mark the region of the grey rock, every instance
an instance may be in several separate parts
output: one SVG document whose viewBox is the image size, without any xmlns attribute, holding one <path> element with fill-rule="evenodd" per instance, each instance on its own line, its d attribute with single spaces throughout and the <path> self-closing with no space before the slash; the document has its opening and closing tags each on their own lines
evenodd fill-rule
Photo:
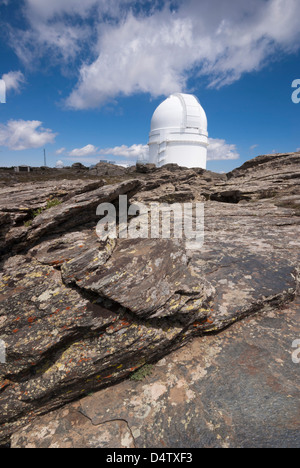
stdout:
<svg viewBox="0 0 300 468">
<path fill-rule="evenodd" d="M 156 165 L 154 164 L 149 164 L 137 163 L 136 166 L 136 172 L 138 173 L 142 173 L 144 174 L 151 173 L 156 171 Z"/>
<path fill-rule="evenodd" d="M 91 421 L 72 407 L 56 412 L 57 419 L 54 419 L 52 414 L 40 421 L 40 425 L 35 425 L 34 432 L 30 432 L 30 439 L 27 432 L 30 428 L 26 428 L 22 431 L 13 435 L 11 443 L 11 448 L 49 448 L 53 449 L 64 448 L 90 448 L 94 449 L 105 448 L 119 448 L 124 449 L 135 448 L 133 436 L 126 422 L 121 420 L 109 421 L 95 427 Z"/>
<path fill-rule="evenodd" d="M 74 163 L 72 166 L 73 169 L 82 170 L 88 170 L 88 168 L 81 163 L 77 162 L 78 163 Z"/>
<path fill-rule="evenodd" d="M 92 425 L 93 435 L 107 427 L 108 422 L 125 421 L 134 440 L 135 447 L 168 449 L 191 448 L 298 448 L 300 443 L 299 420 L 298 416 L 300 395 L 299 365 L 292 362 L 292 342 L 300 334 L 299 309 L 299 298 L 288 307 L 279 310 L 270 308 L 263 313 L 238 323 L 217 335 L 209 335 L 195 339 L 183 348 L 162 359 L 154 366 L 152 374 L 140 382 L 128 380 L 119 384 L 112 389 L 108 388 L 82 399 L 79 403 L 69 405 L 66 409 L 41 417 L 16 433 L 12 439 L 14 449 L 33 445 L 35 448 L 61 446 L 68 440 L 69 445 L 76 448 L 82 445 L 81 435 L 86 429 L 89 436 L 90 430 L 87 421 Z M 67 426 L 71 413 L 76 421 L 76 432 Z M 108 441 L 109 448 L 115 448 L 115 441 Z"/>
<path fill-rule="evenodd" d="M 162 446 L 191 446 L 261 445 L 258 438 L 270 445 L 297 445 L 296 426 L 288 415 L 295 410 L 292 390 L 288 383 L 283 397 L 272 398 L 259 384 L 263 372 L 268 373 L 267 345 L 276 346 L 273 340 L 282 329 L 282 340 L 292 340 L 290 321 L 294 319 L 298 304 L 288 307 L 283 318 L 281 310 L 293 302 L 299 293 L 299 153 L 259 157 L 227 175 L 212 174 L 208 171 L 183 168 L 173 165 L 147 173 L 133 174 L 122 171 L 121 182 L 108 186 L 102 181 L 32 182 L 25 186 L 16 184 L 0 189 L 1 244 L 0 303 L 0 337 L 7 345 L 7 362 L 0 366 L 1 441 L 6 443 L 12 433 L 15 446 L 31 443 L 19 430 L 40 415 L 56 409 L 88 394 L 120 382 L 148 363 L 156 362 L 196 337 L 202 352 L 192 357 L 200 375 L 207 370 L 205 364 L 218 342 L 223 352 L 218 354 L 219 363 L 208 379 L 195 387 L 188 386 L 193 374 L 173 367 L 172 372 L 179 381 L 173 381 L 166 368 L 163 372 L 169 376 L 172 388 L 161 394 L 161 387 L 154 380 L 145 393 L 151 397 L 144 410 L 150 415 L 144 424 L 155 425 L 158 431 L 140 440 L 137 435 L 141 429 L 135 421 L 125 416 L 138 446 L 160 446 L 158 436 L 163 433 Z M 102 202 L 118 203 L 118 196 L 127 194 L 130 203 L 205 201 L 205 244 L 197 250 L 185 239 L 122 239 L 100 242 L 96 234 L 96 207 Z M 257 430 L 260 415 L 256 413 L 247 431 L 246 424 L 250 414 L 241 392 L 245 388 L 251 402 L 251 412 L 265 400 L 272 403 L 265 414 L 267 437 Z M 240 354 L 251 352 L 261 371 L 257 382 L 241 371 L 242 364 L 234 368 L 235 350 Z M 60 203 L 48 210 L 43 210 L 25 227 L 24 222 L 33 210 L 46 207 L 48 197 L 59 199 Z M 157 399 L 169 391 L 171 404 L 156 414 Z M 181 438 L 161 424 L 170 424 L 167 413 L 180 430 Z M 230 381 L 230 372 L 237 376 L 226 391 L 217 393 L 219 387 Z M 73 429 L 62 421 L 53 437 L 60 431 L 67 433 Z M 182 408 L 177 406 L 184 398 L 186 387 L 195 406 L 185 399 Z M 108 409 L 105 402 L 101 406 L 99 421 Z M 237 407 L 232 406 L 228 398 L 233 391 Z M 209 394 L 215 394 L 216 405 L 209 402 Z M 272 313 L 273 325 L 268 330 L 268 316 Z M 296 367 L 286 367 L 291 379 Z M 81 434 L 75 445 L 86 444 Z M 262 346 L 262 359 L 254 352 Z M 277 366 L 270 374 L 271 381 L 278 371 Z M 282 405 L 288 419 L 277 409 Z M 87 428 L 85 418 L 77 424 Z M 253 347 L 246 347 L 252 335 Z M 284 359 L 278 353 L 276 365 Z M 268 332 L 262 345 L 263 329 Z M 267 320 L 260 323 L 258 313 Z M 228 330 L 223 331 L 236 322 L 241 322 Z M 272 425 L 284 428 L 271 430 Z M 105 421 L 119 420 L 118 416 Z M 282 369 L 281 381 L 286 377 Z M 199 396 L 192 399 L 192 391 Z M 195 425 L 191 416 L 196 414 Z M 273 422 L 268 422 L 269 412 Z"/>
<path fill-rule="evenodd" d="M 126 194 L 131 195 L 138 191 L 140 184 L 138 180 L 130 180 L 122 183 L 103 187 L 103 181 L 86 184 L 82 183 L 76 184 L 60 184 L 53 188 L 53 182 L 41 187 L 31 185 L 22 190 L 17 185 L 2 192 L 3 200 L 0 205 L 3 204 L 2 213 L 9 213 L 9 224 L 1 227 L 0 234 L 3 240 L 0 246 L 0 254 L 5 254 L 7 249 L 11 249 L 15 252 L 30 247 L 47 235 L 55 233 L 63 233 L 76 227 L 79 229 L 87 223 L 96 221 L 96 207 L 103 202 L 110 202 L 118 200 L 119 195 Z M 60 204 L 49 209 L 44 209 L 50 199 L 57 199 Z M 20 199 L 18 207 L 14 209 L 14 203 L 18 203 Z M 23 224 L 30 219 L 30 225 Z"/>
<path fill-rule="evenodd" d="M 96 175 L 100 177 L 110 176 L 111 177 L 117 177 L 126 175 L 127 169 L 121 166 L 111 164 L 107 163 L 98 163 L 94 168 L 89 171 L 91 175 Z"/>
</svg>

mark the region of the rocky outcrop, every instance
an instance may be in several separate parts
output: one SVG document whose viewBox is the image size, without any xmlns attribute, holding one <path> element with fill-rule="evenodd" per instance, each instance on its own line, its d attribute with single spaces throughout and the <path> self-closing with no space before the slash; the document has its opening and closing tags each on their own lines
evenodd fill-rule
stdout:
<svg viewBox="0 0 300 468">
<path fill-rule="evenodd" d="M 12 433 L 16 433 L 13 440 L 16 446 L 30 444 L 20 428 L 38 416 L 61 407 L 74 400 L 123 380 L 145 364 L 157 362 L 169 353 L 185 345 L 193 337 L 201 336 L 199 344 L 209 343 L 207 350 L 224 335 L 215 335 L 235 322 L 258 313 L 280 313 L 281 308 L 294 301 L 299 291 L 299 215 L 297 202 L 299 195 L 299 153 L 260 157 L 226 176 L 197 169 L 186 169 L 173 165 L 155 170 L 127 174 L 129 179 L 109 186 L 102 181 L 71 181 L 17 185 L 1 189 L 0 198 L 2 271 L 0 275 L 0 337 L 6 344 L 6 363 L 0 366 L 1 441 L 7 442 Z M 202 249 L 195 249 L 184 239 L 123 239 L 100 241 L 96 234 L 96 207 L 103 202 L 111 202 L 118 208 L 119 195 L 127 195 L 130 202 L 168 202 L 203 201 L 205 210 L 205 241 Z M 84 418 L 76 413 L 77 408 L 65 410 L 64 431 L 72 431 L 73 417 L 82 431 L 75 445 L 85 445 L 84 433 L 91 434 L 91 444 L 96 431 L 103 443 L 123 447 L 132 444 L 138 429 L 129 433 L 127 425 L 112 424 L 110 440 L 105 426 L 101 427 L 101 434 Z M 63 426 L 46 418 L 31 429 L 37 433 L 39 424 L 48 424 L 52 427 L 47 444 L 60 444 L 55 435 Z M 117 415 L 108 421 L 128 420 Z M 142 441 L 140 447 L 153 442 Z"/>
<path fill-rule="evenodd" d="M 111 177 L 115 177 L 122 176 L 126 174 L 127 170 L 125 167 L 120 166 L 107 163 L 98 163 L 95 167 L 90 170 L 90 174 L 92 175 L 96 175 L 100 177 L 111 176 Z"/>
<path fill-rule="evenodd" d="M 64 233 L 77 227 L 79 229 L 87 223 L 96 222 L 96 207 L 103 202 L 112 202 L 117 201 L 119 196 L 125 194 L 131 195 L 137 191 L 140 186 L 138 181 L 134 180 L 119 184 L 103 187 L 103 181 L 86 184 L 82 183 L 76 184 L 64 183 L 54 187 L 52 182 L 45 187 L 28 186 L 20 188 L 15 186 L 9 191 L 2 190 L 3 202 L 1 209 L 3 214 L 9 214 L 9 223 L 1 227 L 0 235 L 2 239 L 0 246 L 0 253 L 4 255 L 9 248 L 14 252 L 29 248 L 46 235 Z M 47 204 L 54 200 L 56 205 L 51 207 L 51 211 L 47 209 Z M 14 208 L 14 203 L 17 203 L 17 208 Z"/>
<path fill-rule="evenodd" d="M 155 164 L 143 163 L 137 163 L 136 166 L 136 172 L 144 174 L 149 173 L 155 172 L 157 169 Z"/>
<path fill-rule="evenodd" d="M 218 335 L 207 335 L 195 339 L 183 348 L 160 360 L 152 369 L 152 373 L 142 380 L 127 380 L 111 388 L 104 389 L 62 409 L 41 417 L 15 433 L 12 438 L 12 448 L 62 448 L 66 447 L 131 448 L 133 443 L 136 448 L 180 449 L 185 448 L 298 448 L 300 443 L 299 420 L 297 416 L 299 410 L 300 388 L 297 378 L 300 364 L 294 363 L 292 357 L 292 343 L 300 333 L 299 296 L 296 302 L 279 309 L 268 308 L 265 312 L 235 324 Z M 116 439 L 114 425 L 121 423 L 129 433 L 126 439 L 120 433 Z"/>
</svg>

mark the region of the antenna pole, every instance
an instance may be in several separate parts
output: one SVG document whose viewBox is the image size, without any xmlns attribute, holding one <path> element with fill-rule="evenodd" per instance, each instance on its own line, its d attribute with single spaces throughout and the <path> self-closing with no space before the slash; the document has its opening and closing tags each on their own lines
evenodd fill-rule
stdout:
<svg viewBox="0 0 300 468">
<path fill-rule="evenodd" d="M 44 148 L 44 166 L 46 167 L 47 166 L 46 161 L 46 151 Z"/>
</svg>

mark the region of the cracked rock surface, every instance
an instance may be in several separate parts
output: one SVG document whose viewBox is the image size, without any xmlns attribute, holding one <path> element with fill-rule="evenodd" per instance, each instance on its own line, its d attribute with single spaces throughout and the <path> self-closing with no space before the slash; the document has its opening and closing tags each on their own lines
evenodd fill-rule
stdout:
<svg viewBox="0 0 300 468">
<path fill-rule="evenodd" d="M 243 409 L 241 389 L 251 392 L 251 408 L 270 398 L 273 406 L 266 406 L 266 414 L 272 410 L 272 425 L 282 427 L 282 432 L 274 429 L 266 443 L 275 444 L 286 428 L 286 443 L 293 446 L 297 425 L 288 415 L 296 409 L 293 393 L 287 387 L 270 397 L 272 391 L 284 378 L 283 363 L 289 339 L 298 339 L 299 325 L 297 319 L 299 284 L 299 202 L 300 154 L 293 154 L 258 157 L 228 175 L 170 165 L 160 169 L 138 167 L 136 173 L 119 173 L 122 180 L 113 184 L 93 180 L 33 182 L 0 189 L 0 248 L 2 253 L 0 280 L 0 339 L 6 344 L 6 362 L 0 365 L 0 439 L 4 444 L 12 438 L 14 446 L 72 446 L 111 447 L 156 446 L 162 447 L 199 446 L 245 446 L 257 443 L 254 431 L 260 415 L 252 413 L 253 424 L 246 431 L 247 408 Z M 129 202 L 203 202 L 205 213 L 205 241 L 202 249 L 194 249 L 183 239 L 123 239 L 100 241 L 96 234 L 96 208 L 100 203 L 109 202 L 118 206 L 119 195 L 127 195 Z M 145 364 L 160 361 L 149 382 L 147 406 L 133 391 L 133 382 L 123 380 Z M 264 372 L 269 372 L 268 344 L 274 348 L 276 365 L 270 369 L 270 390 L 265 394 L 258 382 Z M 218 394 L 216 389 L 232 382 L 236 405 L 241 405 L 241 416 L 230 401 L 230 391 Z M 179 365 L 186 349 L 192 349 L 185 373 Z M 275 340 L 281 329 L 284 351 L 275 353 Z M 128 410 L 136 403 L 141 410 L 141 418 Z M 249 354 L 252 364 L 243 364 L 237 357 Z M 58 199 L 60 203 L 46 210 L 47 199 Z M 38 207 L 40 211 L 29 225 L 23 225 Z M 158 428 L 159 438 L 148 433 L 151 424 Z M 165 368 L 164 356 L 186 345 L 183 349 L 167 357 L 169 367 Z M 281 411 L 273 411 L 279 404 L 285 408 L 286 419 Z M 242 378 L 244 366 L 254 366 Z M 165 402 L 160 413 L 155 413 L 161 401 Z M 289 379 L 297 368 L 291 363 Z M 193 366 L 200 377 L 193 381 Z M 79 400 L 94 391 L 95 397 Z M 92 400 L 92 413 L 85 405 Z M 127 387 L 131 397 L 125 397 Z M 171 428 L 177 426 L 177 436 Z M 203 430 L 206 435 L 200 443 Z"/>
<path fill-rule="evenodd" d="M 103 448 L 190 448 L 298 448 L 300 443 L 299 420 L 299 401 L 300 397 L 299 364 L 293 363 L 291 344 L 300 331 L 299 311 L 300 301 L 299 295 L 294 302 L 279 309 L 268 308 L 262 313 L 235 324 L 218 335 L 207 335 L 196 339 L 161 360 L 154 367 L 153 374 L 138 382 L 127 380 L 113 387 L 102 390 L 62 409 L 41 417 L 13 435 L 11 447 L 18 448 L 92 447 Z M 126 440 L 119 432 L 117 439 L 111 425 L 121 421 L 127 435 Z M 102 436 L 109 431 L 108 439 Z"/>
</svg>

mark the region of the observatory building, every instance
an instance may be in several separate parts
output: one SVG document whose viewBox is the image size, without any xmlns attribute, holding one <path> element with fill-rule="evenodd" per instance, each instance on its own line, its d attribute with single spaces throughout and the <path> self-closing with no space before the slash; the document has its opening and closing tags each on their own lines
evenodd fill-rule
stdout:
<svg viewBox="0 0 300 468">
<path fill-rule="evenodd" d="M 207 118 L 204 110 L 195 96 L 188 94 L 177 93 L 172 95 L 160 104 L 153 114 L 151 125 L 151 130 L 149 140 L 149 163 L 154 163 L 158 167 L 171 163 L 177 163 L 178 165 L 190 168 L 195 167 L 206 169 L 208 140 L 207 125 Z"/>
<path fill-rule="evenodd" d="M 59 160 L 56 162 L 56 169 L 62 169 L 64 168 L 64 164 L 63 161 Z"/>
</svg>

